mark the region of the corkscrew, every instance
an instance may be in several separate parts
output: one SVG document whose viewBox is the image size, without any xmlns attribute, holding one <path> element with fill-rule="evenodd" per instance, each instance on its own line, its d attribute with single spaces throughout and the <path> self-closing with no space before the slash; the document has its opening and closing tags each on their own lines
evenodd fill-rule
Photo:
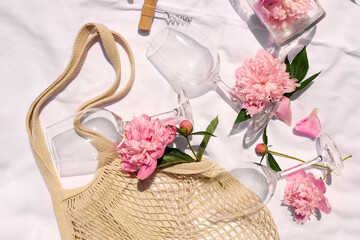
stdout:
<svg viewBox="0 0 360 240">
<path fill-rule="evenodd" d="M 166 20 L 168 24 L 175 25 L 186 24 L 190 24 L 192 20 L 192 18 L 187 16 L 173 14 L 165 11 L 155 10 L 156 13 L 163 14 L 167 16 Z"/>
<path fill-rule="evenodd" d="M 166 20 L 168 25 L 177 25 L 190 24 L 193 18 L 189 17 L 180 15 L 172 14 L 168 12 L 159 10 L 156 10 L 156 8 L 157 0 L 145 0 L 141 12 L 141 16 L 138 27 L 140 30 L 149 31 L 151 27 L 153 19 L 155 12 L 157 13 L 164 14 L 167 16 L 165 19 Z"/>
</svg>

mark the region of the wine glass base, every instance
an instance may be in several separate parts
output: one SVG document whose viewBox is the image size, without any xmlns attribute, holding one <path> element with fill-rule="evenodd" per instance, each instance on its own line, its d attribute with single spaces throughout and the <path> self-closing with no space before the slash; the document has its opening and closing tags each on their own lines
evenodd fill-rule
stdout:
<svg viewBox="0 0 360 240">
<path fill-rule="evenodd" d="M 322 133 L 317 140 L 317 147 L 320 154 L 323 159 L 322 160 L 333 172 L 335 174 L 339 176 L 343 174 L 344 165 L 342 159 L 340 152 L 332 138 L 327 134 L 326 133 Z"/>
<path fill-rule="evenodd" d="M 244 141 L 245 145 L 253 141 L 256 137 L 268 123 L 277 110 L 279 103 L 280 102 L 272 102 L 267 104 L 261 112 L 253 116 L 250 120 L 251 121 L 249 126 L 245 134 Z"/>
</svg>

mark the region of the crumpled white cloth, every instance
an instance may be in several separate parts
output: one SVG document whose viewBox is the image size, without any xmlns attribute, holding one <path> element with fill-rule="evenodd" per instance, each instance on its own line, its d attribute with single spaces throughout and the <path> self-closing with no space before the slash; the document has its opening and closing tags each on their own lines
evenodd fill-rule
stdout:
<svg viewBox="0 0 360 240">
<path fill-rule="evenodd" d="M 168 83 L 145 57 L 147 41 L 165 22 L 159 18 L 155 18 L 149 35 L 138 32 L 137 27 L 143 2 L 138 0 L 118 0 L 46 1 L 24 0 L 20 1 L 2 0 L 0 4 L 0 64 L 1 82 L 0 107 L 1 111 L 0 138 L 1 143 L 0 174 L 0 239 L 25 240 L 60 239 L 49 193 L 32 156 L 25 129 L 25 116 L 32 101 L 63 72 L 69 60 L 74 39 L 81 26 L 89 22 L 99 22 L 122 34 L 131 45 L 136 60 L 136 79 L 133 88 L 125 99 L 109 107 L 125 119 L 145 113 L 150 115 L 168 110 L 176 105 L 176 94 Z M 353 154 L 353 158 L 346 160 L 344 175 L 340 177 L 332 176 L 328 182 L 326 195 L 332 207 L 332 214 L 313 217 L 304 225 L 296 224 L 286 206 L 281 205 L 285 181 L 280 181 L 274 197 L 268 206 L 278 226 L 282 239 L 348 239 L 358 239 L 360 232 L 360 208 L 357 204 L 360 194 L 358 185 L 360 164 L 357 154 L 360 137 L 360 104 L 360 72 L 360 7 L 348 0 L 339 1 L 331 0 L 321 2 L 327 13 L 325 18 L 301 40 L 292 45 L 279 49 L 267 44 L 261 34 L 262 30 L 247 22 L 251 14 L 244 0 L 183 1 L 171 0 L 163 1 L 159 0 L 157 9 L 177 14 L 185 14 L 193 18 L 191 24 L 208 36 L 217 47 L 220 59 L 220 75 L 229 86 L 235 83 L 234 71 L 246 58 L 253 57 L 259 48 L 263 48 L 275 54 L 283 55 L 288 53 L 292 56 L 301 49 L 301 44 L 308 44 L 307 48 L 310 65 L 309 75 L 323 71 L 310 87 L 292 102 L 293 125 L 317 107 L 323 130 L 333 137 L 344 156 Z M 215 133 L 217 137 L 210 140 L 205 156 L 230 169 L 235 167 L 238 162 L 248 160 L 259 161 L 254 151 L 255 143 L 249 147 L 242 146 L 243 132 L 237 133 L 232 132 L 232 126 L 237 114 L 214 90 L 190 100 L 194 114 L 196 130 L 204 130 L 209 122 L 218 114 L 220 123 Z M 77 79 L 45 108 L 41 117 L 44 126 L 55 122 L 71 114 L 83 102 L 106 88 L 114 78 L 113 70 L 103 57 L 100 47 L 96 45 L 90 52 L 83 69 Z M 305 159 L 312 159 L 316 154 L 314 140 L 293 134 L 292 128 L 278 120 L 272 120 L 268 127 L 268 137 L 273 149 Z M 293 160 L 277 157 L 280 167 L 285 168 L 297 164 Z M 128 76 L 129 68 L 123 51 L 123 83 Z M 69 187 L 87 179 L 63 179 L 63 184 Z M 321 172 L 314 170 L 316 176 L 322 176 Z M 196 145 L 200 138 L 192 138 Z"/>
</svg>

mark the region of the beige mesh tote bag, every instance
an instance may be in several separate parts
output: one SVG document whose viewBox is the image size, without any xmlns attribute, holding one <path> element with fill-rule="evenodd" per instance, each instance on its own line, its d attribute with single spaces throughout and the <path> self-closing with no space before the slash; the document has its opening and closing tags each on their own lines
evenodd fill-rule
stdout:
<svg viewBox="0 0 360 240">
<path fill-rule="evenodd" d="M 84 103 L 78 110 L 79 111 L 123 98 L 131 88 L 134 78 L 134 60 L 130 47 L 124 38 L 116 32 L 111 31 L 101 24 L 86 24 L 79 32 L 76 38 L 71 59 L 65 71 L 56 81 L 40 94 L 38 98 L 32 103 L 27 116 L 27 130 L 35 159 L 50 193 L 62 239 L 103 240 L 112 239 L 127 240 L 196 239 L 279 239 L 277 228 L 268 209 L 264 208 L 256 213 L 249 216 L 236 218 L 230 221 L 218 222 L 209 222 L 209 217 L 212 213 L 220 211 L 224 203 L 240 207 L 251 201 L 255 201 L 256 197 L 211 160 L 204 159 L 200 162 L 178 164 L 166 168 L 158 169 L 150 178 L 140 181 L 134 175 L 120 170 L 121 157 L 114 150 L 114 145 L 111 141 L 96 133 L 78 126 L 80 132 L 84 129 L 84 135 L 92 139 L 92 143 L 98 152 L 98 168 L 92 180 L 87 185 L 73 189 L 63 189 L 49 154 L 39 119 L 39 115 L 46 102 L 67 86 L 78 74 L 84 62 L 88 51 L 96 40 L 100 39 L 107 55 L 116 73 L 115 81 L 109 89 L 100 95 Z M 132 70 L 130 78 L 124 88 L 118 91 L 120 80 L 120 61 L 116 43 L 120 43 L 128 55 Z M 223 185 L 218 184 L 219 180 Z"/>
</svg>

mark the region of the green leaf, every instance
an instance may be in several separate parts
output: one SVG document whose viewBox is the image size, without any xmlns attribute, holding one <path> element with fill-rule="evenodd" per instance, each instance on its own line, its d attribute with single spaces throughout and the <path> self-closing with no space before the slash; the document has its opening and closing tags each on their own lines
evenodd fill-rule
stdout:
<svg viewBox="0 0 360 240">
<path fill-rule="evenodd" d="M 197 159 L 201 160 L 202 158 L 202 156 L 206 148 L 211 137 L 211 135 L 205 135 L 198 149 L 197 155 Z M 219 121 L 217 116 L 216 118 L 214 118 L 208 126 L 205 132 L 212 133 L 215 131 Z"/>
<path fill-rule="evenodd" d="M 172 164 L 179 163 L 194 162 L 194 159 L 189 155 L 176 148 L 166 147 L 164 155 L 160 159 L 159 157 L 157 167 L 163 167 Z"/>
<path fill-rule="evenodd" d="M 321 71 L 313 75 L 307 79 L 303 81 L 299 87 L 298 87 L 292 92 L 288 94 L 285 94 L 285 96 L 289 98 L 297 92 L 303 89 L 304 88 L 314 80 L 321 72 Z"/>
<path fill-rule="evenodd" d="M 262 137 L 263 141 L 263 142 L 267 147 L 268 143 L 267 130 L 267 124 L 264 129 Z"/>
<path fill-rule="evenodd" d="M 241 109 L 234 123 L 235 124 L 237 124 L 247 120 L 251 118 L 250 115 L 249 116 L 246 112 L 246 109 Z"/>
<path fill-rule="evenodd" d="M 260 162 L 261 164 L 266 154 L 265 154 L 263 155 L 262 156 L 260 160 Z"/>
<path fill-rule="evenodd" d="M 295 57 L 291 63 L 290 70 L 290 74 L 292 78 L 296 78 L 298 81 L 296 82 L 300 83 L 305 77 L 308 71 L 309 67 L 307 55 L 306 51 L 306 47 L 304 47 Z"/>
<path fill-rule="evenodd" d="M 225 188 L 222 182 L 218 180 L 215 181 L 221 186 L 219 187 L 221 187 L 225 189 Z"/>
<path fill-rule="evenodd" d="M 195 132 L 188 134 L 191 135 L 206 135 L 216 137 L 216 136 L 209 132 L 205 131 L 197 131 L 199 132 Z"/>
<path fill-rule="evenodd" d="M 275 171 L 277 172 L 282 170 L 281 169 L 275 159 L 271 153 L 268 153 L 268 161 L 271 168 Z"/>
</svg>

